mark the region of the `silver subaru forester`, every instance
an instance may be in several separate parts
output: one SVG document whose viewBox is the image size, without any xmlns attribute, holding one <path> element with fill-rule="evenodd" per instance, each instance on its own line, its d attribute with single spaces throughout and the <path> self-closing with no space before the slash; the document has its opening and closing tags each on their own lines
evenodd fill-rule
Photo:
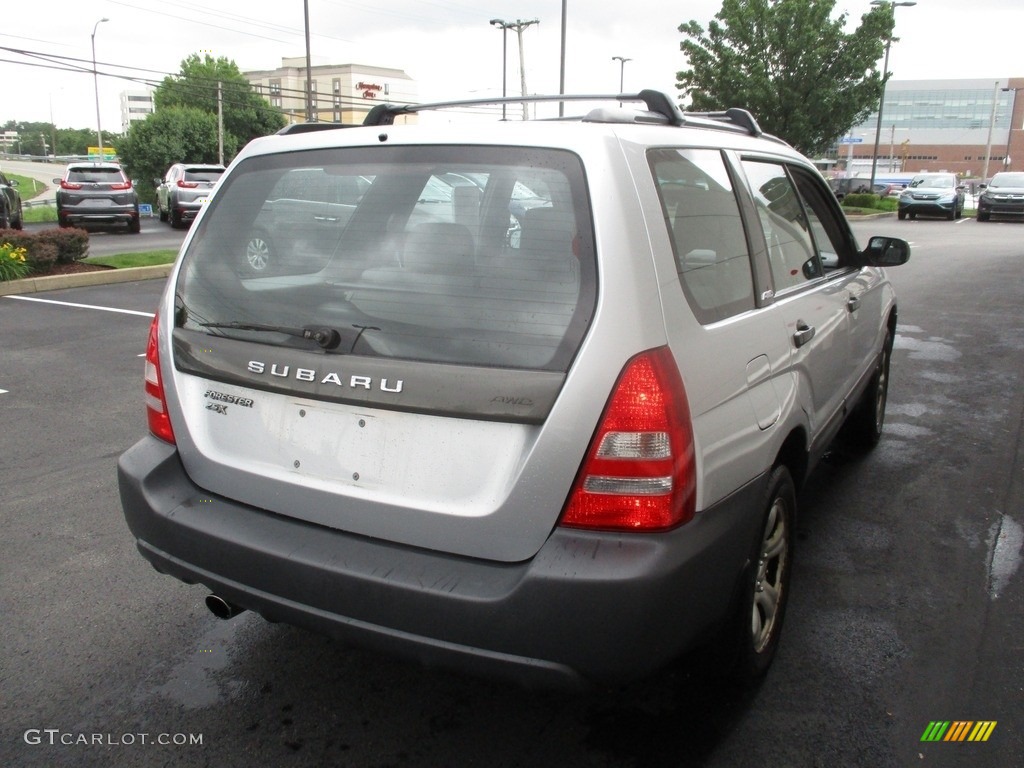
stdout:
<svg viewBox="0 0 1024 768">
<path fill-rule="evenodd" d="M 788 595 L 798 488 L 835 437 L 869 448 L 881 437 L 897 301 L 883 270 L 910 258 L 906 241 L 877 236 L 861 249 L 828 187 L 809 160 L 761 130 L 747 111 L 684 114 L 662 93 L 533 98 L 582 105 L 578 119 L 418 124 L 419 112 L 477 103 L 375 107 L 361 127 L 301 125 L 253 142 L 233 161 L 184 243 L 150 331 L 144 383 L 150 433 L 119 459 L 123 511 L 142 555 L 160 571 L 209 588 L 208 607 L 224 619 L 244 609 L 398 655 L 534 684 L 614 682 L 643 678 L 708 640 L 729 649 L 730 671 L 748 682 L 762 677 L 776 652 Z M 248 253 L 256 231 L 274 257 L 254 271 Z"/>
</svg>

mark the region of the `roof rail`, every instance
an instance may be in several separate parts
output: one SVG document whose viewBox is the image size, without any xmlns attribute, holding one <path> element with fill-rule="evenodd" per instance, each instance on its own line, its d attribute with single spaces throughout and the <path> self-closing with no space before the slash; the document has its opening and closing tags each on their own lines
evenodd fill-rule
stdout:
<svg viewBox="0 0 1024 768">
<path fill-rule="evenodd" d="M 580 102 L 589 101 L 642 102 L 649 112 L 662 116 L 669 125 L 699 127 L 743 132 L 758 138 L 764 134 L 755 118 L 745 109 L 731 108 L 721 112 L 684 113 L 667 94 L 657 90 L 645 89 L 633 94 L 574 94 L 518 96 L 413 104 L 380 103 L 369 111 L 363 122 L 362 126 L 381 126 L 392 125 L 397 117 L 425 111 L 474 106 L 550 102 Z M 332 123 L 297 123 L 284 127 L 277 135 L 295 134 L 353 126 L 349 124 Z"/>
<path fill-rule="evenodd" d="M 739 108 L 730 108 L 723 111 L 696 113 L 687 112 L 684 116 L 689 117 L 709 119 L 737 126 L 741 128 L 754 137 L 762 136 L 763 132 L 753 115 L 747 110 Z"/>
<path fill-rule="evenodd" d="M 347 124 L 332 122 L 305 122 L 290 124 L 279 130 L 275 135 L 291 135 L 343 128 L 358 127 L 352 124 Z"/>
</svg>

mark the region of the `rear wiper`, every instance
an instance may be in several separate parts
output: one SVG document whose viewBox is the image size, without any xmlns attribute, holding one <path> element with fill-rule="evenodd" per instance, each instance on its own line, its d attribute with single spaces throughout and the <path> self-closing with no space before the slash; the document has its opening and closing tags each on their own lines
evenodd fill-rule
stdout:
<svg viewBox="0 0 1024 768">
<path fill-rule="evenodd" d="M 201 327 L 213 329 L 228 329 L 244 331 L 265 332 L 274 332 L 314 341 L 317 345 L 326 350 L 336 349 L 341 344 L 341 336 L 338 331 L 330 327 L 309 325 L 301 328 L 264 324 L 230 321 L 232 322 L 220 322 L 200 323 Z"/>
</svg>

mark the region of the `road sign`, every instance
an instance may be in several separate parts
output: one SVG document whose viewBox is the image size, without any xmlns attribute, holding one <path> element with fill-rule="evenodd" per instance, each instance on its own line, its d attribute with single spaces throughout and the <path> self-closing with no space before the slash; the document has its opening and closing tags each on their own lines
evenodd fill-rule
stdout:
<svg viewBox="0 0 1024 768">
<path fill-rule="evenodd" d="M 856 137 L 846 136 L 841 138 L 838 143 L 843 144 L 854 144 L 863 142 L 863 137 Z"/>
</svg>

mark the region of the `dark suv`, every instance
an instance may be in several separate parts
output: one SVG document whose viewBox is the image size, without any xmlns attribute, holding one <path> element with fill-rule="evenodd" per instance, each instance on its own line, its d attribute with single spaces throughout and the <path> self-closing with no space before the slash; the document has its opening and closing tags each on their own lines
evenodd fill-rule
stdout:
<svg viewBox="0 0 1024 768">
<path fill-rule="evenodd" d="M 164 222 L 169 221 L 172 227 L 178 228 L 194 219 L 211 194 L 214 187 L 225 169 L 223 165 L 193 164 L 178 163 L 171 166 L 162 180 L 156 179 L 156 194 L 159 219 Z"/>
<path fill-rule="evenodd" d="M 8 179 L 4 174 L 0 172 L 0 229 L 22 229 L 23 223 L 23 214 L 22 203 L 16 180 Z"/>
<path fill-rule="evenodd" d="M 117 163 L 77 163 L 69 165 L 62 177 L 53 179 L 60 186 L 55 195 L 59 227 L 105 228 L 126 226 L 130 233 L 140 233 L 139 200 L 132 182 Z"/>
<path fill-rule="evenodd" d="M 1024 218 L 1024 172 L 1001 172 L 995 174 L 988 185 L 981 185 L 981 192 L 978 198 L 976 218 L 980 222 L 989 221 L 991 216 L 1007 216 L 1017 218 Z"/>
<path fill-rule="evenodd" d="M 378 105 L 361 127 L 324 126 L 252 140 L 239 154 L 194 224 L 156 309 L 147 346 L 144 387 L 150 433 L 119 459 L 120 502 L 140 551 L 160 572 L 209 588 L 208 608 L 224 619 L 243 609 L 416 659 L 531 681 L 620 681 L 649 675 L 697 644 L 717 638 L 741 679 L 759 679 L 776 653 L 790 589 L 798 489 L 837 435 L 865 450 L 882 436 L 897 298 L 884 269 L 910 257 L 906 241 L 878 236 L 859 246 L 833 194 L 811 162 L 783 142 L 764 134 L 748 111 L 683 115 L 667 95 L 645 91 L 601 97 L 606 104 L 573 119 L 434 126 L 394 123 L 429 106 Z M 238 269 L 239 255 L 266 224 L 269 207 L 280 264 Z M 566 96 L 526 101 L 590 101 Z"/>
</svg>

